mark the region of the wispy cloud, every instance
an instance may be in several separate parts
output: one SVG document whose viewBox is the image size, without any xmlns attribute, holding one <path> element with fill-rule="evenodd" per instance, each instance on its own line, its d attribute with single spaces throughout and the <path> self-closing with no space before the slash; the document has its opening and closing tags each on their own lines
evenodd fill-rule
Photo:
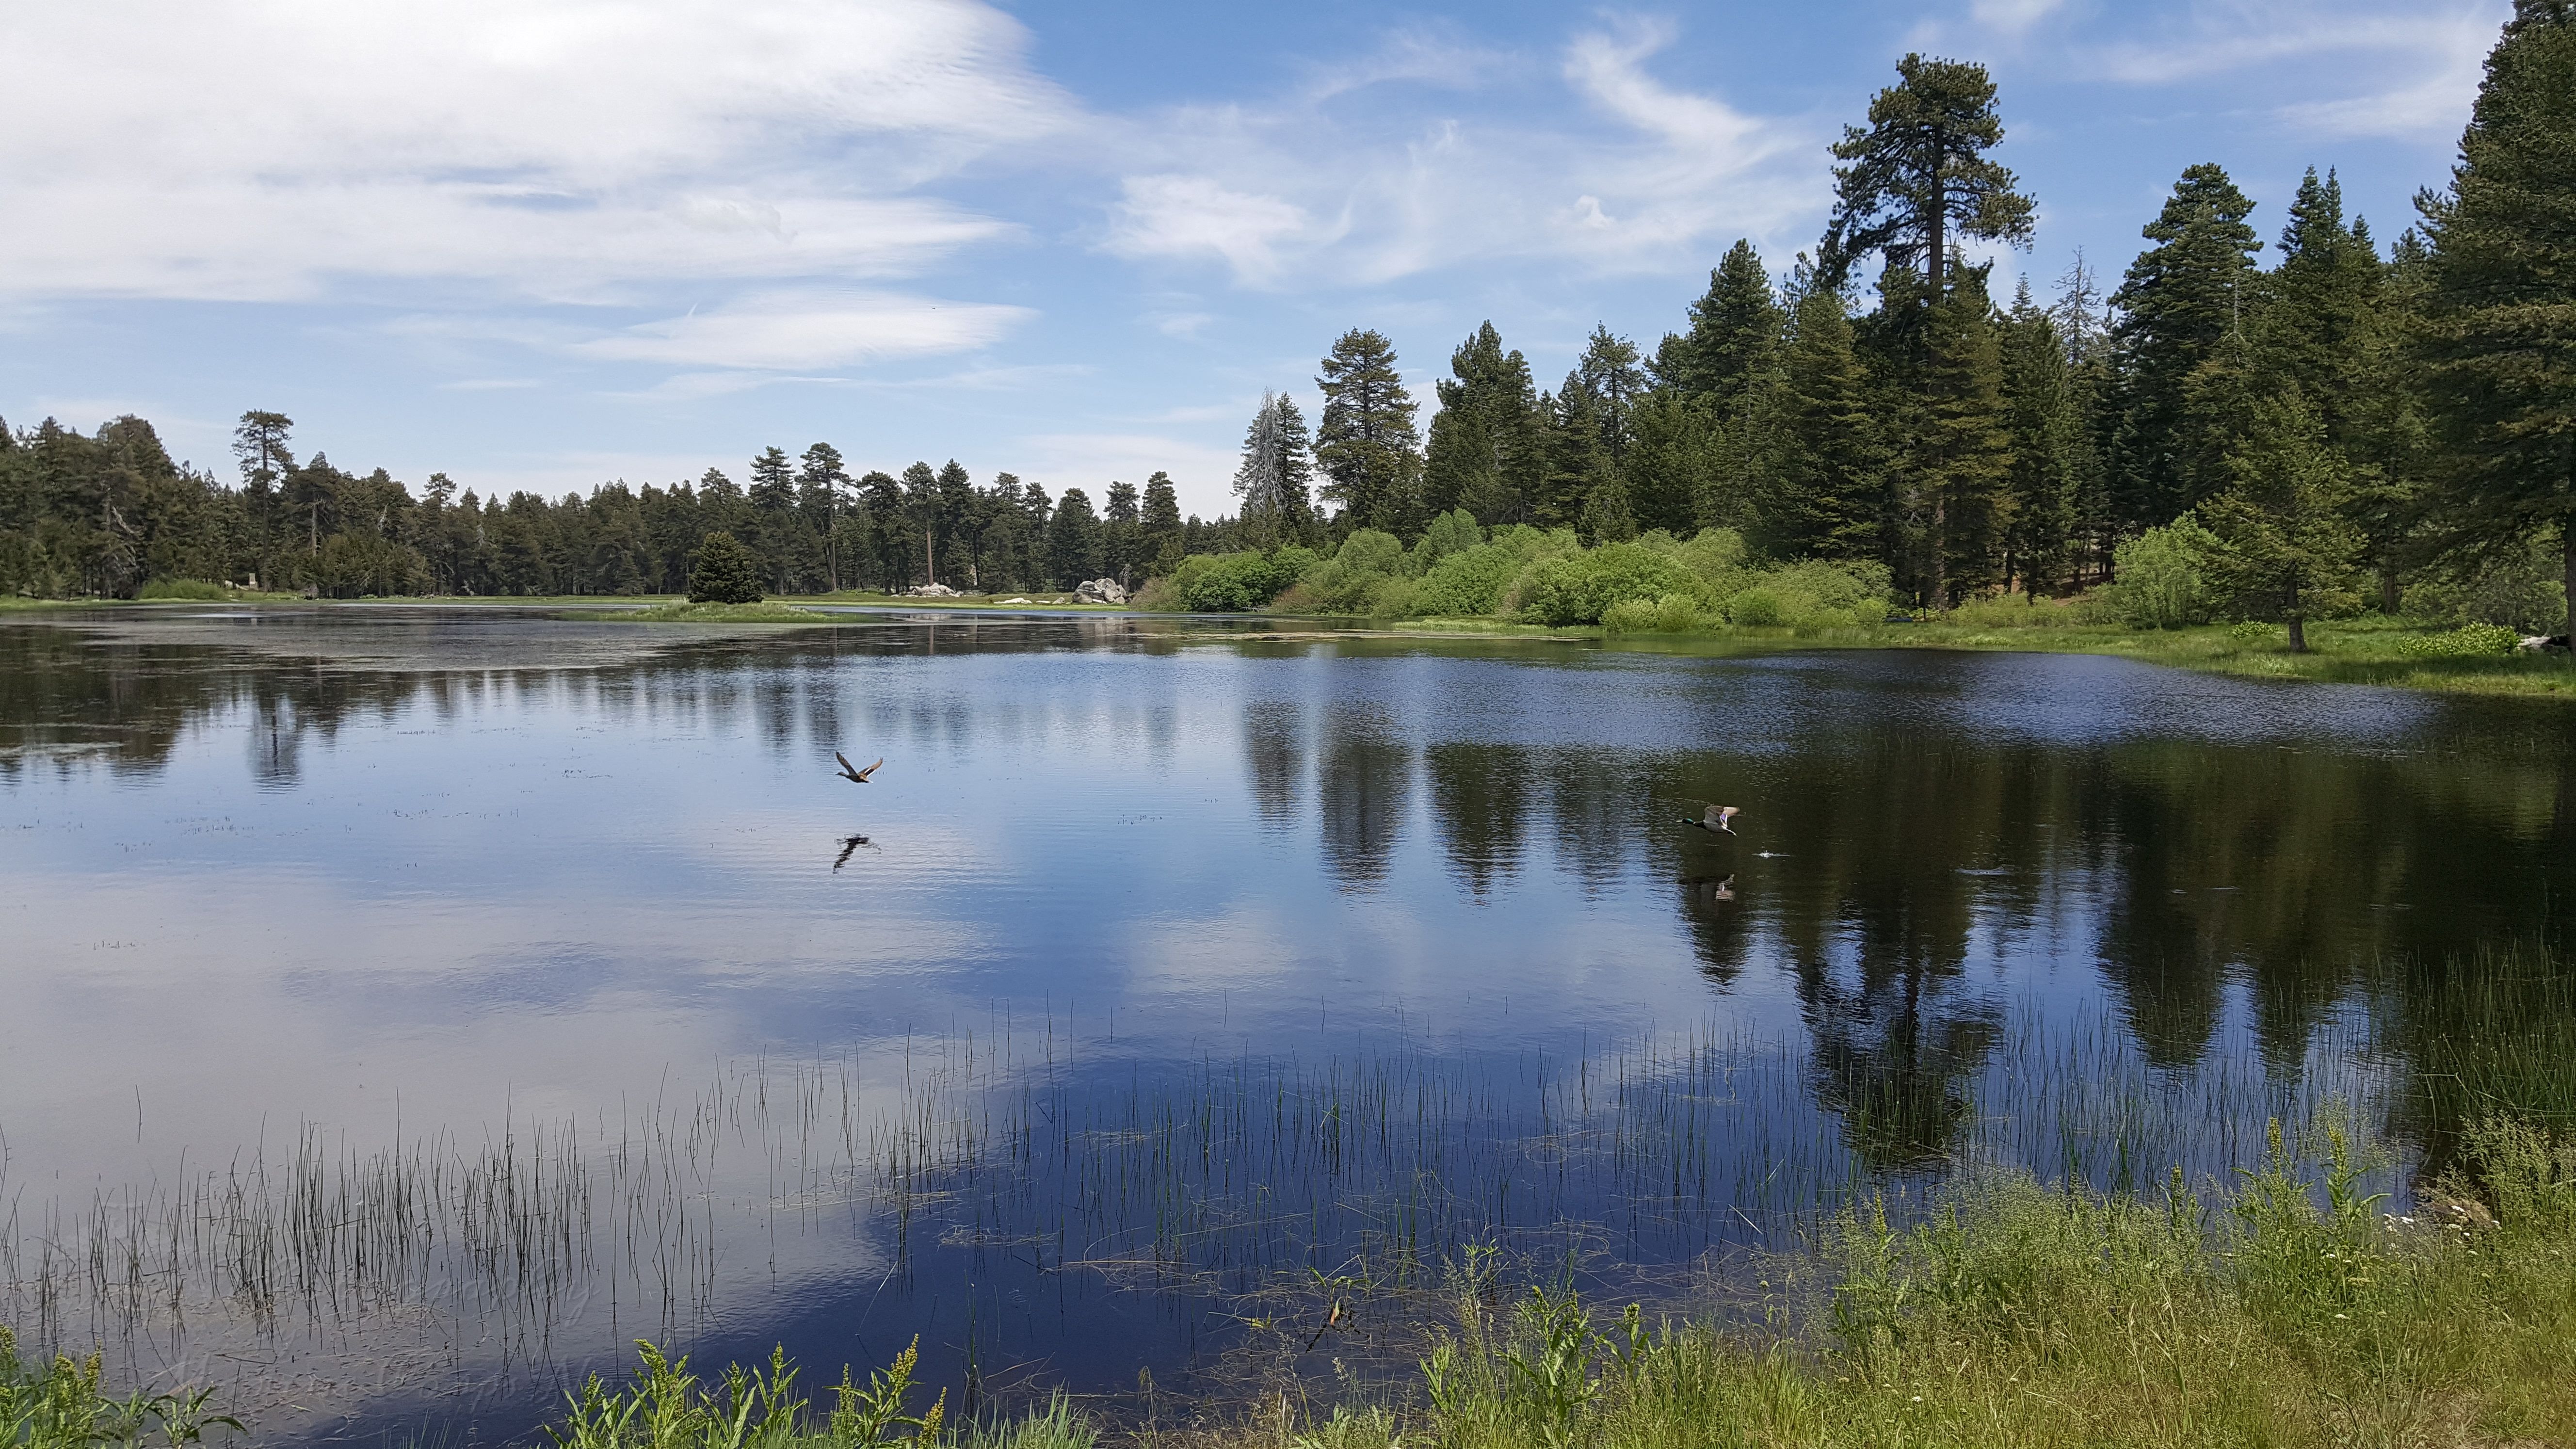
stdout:
<svg viewBox="0 0 2576 1449">
<path fill-rule="evenodd" d="M 589 357 L 711 368 L 817 372 L 855 363 L 969 350 L 993 341 L 1030 313 L 1014 306 L 941 302 L 901 295 L 822 291 L 761 292 L 718 307 L 642 324 L 574 344 L 570 350 Z"/>
<path fill-rule="evenodd" d="M 1155 159 L 1123 176 L 1102 247 L 1125 258 L 1212 261 L 1243 285 L 1258 288 L 1379 284 L 1432 269 L 1547 258 L 1598 271 L 1652 270 L 1704 249 L 1721 234 L 1766 234 L 1812 209 L 1823 187 L 1809 153 L 1818 133 L 1811 123 L 1759 116 L 1657 77 L 1649 63 L 1676 38 L 1670 24 L 1614 18 L 1571 38 L 1551 66 L 1520 72 L 1494 61 L 1443 77 L 1456 85 L 1507 75 L 1512 85 L 1464 114 L 1353 121 L 1308 93 L 1217 107 L 1186 108 L 1149 120 L 1126 149 Z M 1526 92 L 1541 85 L 1558 89 L 1544 104 Z"/>
</svg>

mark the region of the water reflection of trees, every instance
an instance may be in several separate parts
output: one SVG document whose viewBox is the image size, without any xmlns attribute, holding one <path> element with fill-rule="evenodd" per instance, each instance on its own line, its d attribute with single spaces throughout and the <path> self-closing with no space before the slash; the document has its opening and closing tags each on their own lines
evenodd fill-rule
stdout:
<svg viewBox="0 0 2576 1449">
<path fill-rule="evenodd" d="M 1321 848 L 1327 868 L 1345 890 L 1368 890 L 1383 882 L 1409 799 L 1413 751 L 1381 708 L 1364 704 L 1335 702 L 1322 713 L 1317 779 L 1321 818 Z"/>
</svg>

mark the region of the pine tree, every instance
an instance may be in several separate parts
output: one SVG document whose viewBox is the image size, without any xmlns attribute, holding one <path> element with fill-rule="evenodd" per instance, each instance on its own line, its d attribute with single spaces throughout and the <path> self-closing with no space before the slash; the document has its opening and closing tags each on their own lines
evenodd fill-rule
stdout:
<svg viewBox="0 0 2576 1449">
<path fill-rule="evenodd" d="M 836 593 L 841 588 L 837 533 L 843 492 L 851 483 L 838 450 L 820 441 L 809 446 L 801 456 L 798 477 L 799 505 L 808 531 L 824 541 L 825 588 Z"/>
<path fill-rule="evenodd" d="M 2306 652 L 2304 626 L 2317 604 L 2317 593 L 2349 572 L 2360 556 L 2364 539 L 2346 516 L 2352 475 L 2348 462 L 2326 437 L 2323 424 L 2295 386 L 2287 384 L 2253 402 L 2243 442 L 2229 457 L 2232 485 L 2196 509 L 2199 519 L 2221 543 L 2210 565 L 2215 583 L 2240 595 L 2260 599 L 2288 623 L 2290 650 Z"/>
<path fill-rule="evenodd" d="M 2428 410 L 2446 455 L 2438 500 L 2455 538 L 2496 540 L 2554 526 L 2559 535 L 2570 624 L 2576 627 L 2576 146 L 2576 7 L 2565 0 L 2517 0 L 2516 13 L 2491 55 L 2447 194 L 2419 196 L 2431 250 L 2420 351 Z"/>
<path fill-rule="evenodd" d="M 858 485 L 866 507 L 880 588 L 889 593 L 900 592 L 911 583 L 919 558 L 900 480 L 881 470 L 872 470 L 861 477 Z"/>
<path fill-rule="evenodd" d="M 1635 435 L 1634 412 L 1648 391 L 1649 381 L 1635 344 L 1610 332 L 1605 324 L 1597 324 L 1567 385 L 1578 386 L 1588 399 L 1593 412 L 1601 446 L 1613 470 L 1624 470 Z"/>
<path fill-rule="evenodd" d="M 1929 358 L 1924 379 L 1924 424 L 1913 460 L 1924 510 L 1918 578 L 1928 602 L 1945 608 L 1966 590 L 1995 583 L 2014 503 L 2007 483 L 2013 458 L 2004 409 L 2001 354 L 1982 268 L 1961 268 L 1953 292 L 1930 310 L 1927 320 Z"/>
<path fill-rule="evenodd" d="M 774 592 L 789 592 L 788 575 L 794 551 L 796 493 L 789 459 L 782 449 L 771 445 L 751 461 L 747 499 L 756 512 L 757 550 L 764 558 L 764 575 L 773 581 Z"/>
<path fill-rule="evenodd" d="M 1760 257 L 1749 241 L 1738 239 L 1711 273 L 1709 291 L 1690 306 L 1690 329 L 1685 335 L 1668 335 L 1657 352 L 1657 381 L 1687 398 L 1712 400 L 1723 407 L 1769 370 L 1778 349 L 1784 318 Z"/>
<path fill-rule="evenodd" d="M 2008 589 L 2017 577 L 2031 597 L 2067 579 L 2081 477 L 2078 471 L 2091 420 L 2083 416 L 2068 351 L 2050 311 L 2035 304 L 2025 278 L 2002 330 L 2001 352 L 2005 421 L 2013 458 L 2008 484 L 2013 518 L 2005 537 L 2004 581 Z"/>
<path fill-rule="evenodd" d="M 1946 292 L 1953 240 L 1973 239 L 2026 244 L 2032 234 L 2034 202 L 2018 191 L 2014 173 L 1984 156 L 2003 139 L 1994 84 L 1982 65 L 1908 55 L 1898 64 L 1899 84 L 1879 92 L 1868 109 L 1869 128 L 1848 127 L 1835 147 L 1836 201 L 1818 260 L 1819 281 L 1839 290 L 1860 258 L 1878 253 L 1889 268 L 1923 273 L 1933 299 Z"/>
<path fill-rule="evenodd" d="M 1880 554 L 1885 470 L 1880 421 L 1871 411 L 1869 382 L 1854 345 L 1854 335 L 1843 296 L 1818 287 L 1801 298 L 1784 364 L 1784 423 L 1788 441 L 1787 493 L 1773 526 L 1780 551 L 1854 559 Z"/>
<path fill-rule="evenodd" d="M 761 585 L 762 561 L 728 531 L 711 532 L 701 541 L 689 579 L 688 598 L 693 603 L 749 604 L 761 602 L 763 595 Z"/>
<path fill-rule="evenodd" d="M 2251 258 L 2261 245 L 2246 219 L 2254 207 L 2219 166 L 2201 163 L 2185 170 L 2156 220 L 2141 233 L 2154 244 L 2133 262 L 2112 301 L 2121 316 L 2111 333 L 2118 361 L 2120 419 L 2115 438 L 2114 506 L 2124 527 L 2138 529 L 2165 524 L 2227 481 L 2209 462 L 2225 454 L 2194 426 L 2186 397 L 2193 375 L 2230 337 L 2242 338 L 2251 308 L 2259 302 L 2260 279 Z"/>
<path fill-rule="evenodd" d="M 1066 489 L 1056 506 L 1047 538 L 1049 573 L 1055 587 L 1068 589 L 1097 577 L 1102 568 L 1100 526 L 1085 491 L 1077 487 Z"/>
<path fill-rule="evenodd" d="M 1156 574 L 1168 573 L 1182 558 L 1183 521 L 1177 502 L 1175 484 L 1166 472 L 1158 470 L 1148 477 L 1143 492 L 1140 521 L 1146 543 L 1145 552 L 1149 571 Z"/>
<path fill-rule="evenodd" d="M 1432 422 L 1424 476 L 1423 501 L 1431 514 L 1466 506 L 1484 523 L 1531 522 L 1530 508 L 1543 489 L 1548 466 L 1547 427 L 1526 360 L 1517 350 L 1506 352 L 1492 323 L 1486 322 L 1452 353 L 1452 378 L 1436 384 L 1441 409 Z"/>
<path fill-rule="evenodd" d="M 1638 527 L 1688 536 L 1699 527 L 1698 507 L 1709 469 L 1710 431 L 1705 409 L 1664 388 L 1649 393 L 1631 413 L 1633 437 L 1623 471 L 1626 496 Z"/>
<path fill-rule="evenodd" d="M 1321 497 L 1341 504 L 1347 526 L 1369 527 L 1410 538 L 1418 527 L 1421 462 L 1415 416 L 1418 406 L 1402 384 L 1392 344 L 1376 331 L 1353 329 L 1336 340 L 1315 379 L 1325 399 L 1314 446 L 1314 457 L 1324 476 Z"/>
<path fill-rule="evenodd" d="M 1259 548 L 1267 549 L 1302 540 L 1307 509 L 1306 489 L 1308 441 L 1301 416 L 1286 396 L 1265 390 L 1263 401 L 1247 431 L 1233 492 L 1243 500 L 1239 515 L 1248 538 Z"/>
<path fill-rule="evenodd" d="M 1569 376 L 1564 389 L 1553 399 L 1541 397 L 1551 407 L 1550 466 L 1531 520 L 1543 527 L 1579 524 L 1596 512 L 1594 500 L 1610 490 L 1619 496 L 1610 527 L 1628 530 L 1615 538 L 1634 535 L 1634 519 L 1602 441 L 1598 413 L 1578 374 Z"/>
</svg>

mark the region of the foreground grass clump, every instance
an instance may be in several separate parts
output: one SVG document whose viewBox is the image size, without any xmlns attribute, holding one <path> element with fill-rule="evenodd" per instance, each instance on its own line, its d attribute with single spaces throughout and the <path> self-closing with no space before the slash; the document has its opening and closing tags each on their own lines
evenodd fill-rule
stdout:
<svg viewBox="0 0 2576 1449">
<path fill-rule="evenodd" d="M 961 1427 L 949 1424 L 944 1390 L 920 1414 L 909 1413 L 918 1340 L 887 1368 L 875 1371 L 863 1385 L 845 1369 L 828 1412 L 818 1416 L 796 1390 L 798 1371 L 777 1351 L 766 1366 L 728 1366 L 718 1383 L 710 1383 L 653 1345 L 639 1344 L 644 1372 L 628 1386 L 613 1388 L 594 1375 L 570 1401 L 563 1421 L 545 1430 L 555 1449 L 848 1449 L 891 1444 L 964 1446 L 968 1449 L 1090 1449 L 1097 1437 L 1061 1398 L 1023 1417 Z"/>
<path fill-rule="evenodd" d="M 108 1398 L 102 1387 L 102 1363 L 96 1354 L 79 1363 L 64 1355 L 32 1368 L 21 1361 L 12 1332 L 0 1325 L 0 1445 L 13 1449 L 97 1449 L 101 1446 L 164 1446 L 168 1449 L 202 1443 L 208 1430 L 243 1428 L 234 1418 L 209 1411 L 213 1390 L 180 1391 L 147 1396 L 138 1391 L 121 1398 Z"/>
<path fill-rule="evenodd" d="M 1594 1446 L 1841 1445 L 2562 1444 L 2576 1442 L 2576 1143 L 2499 1119 L 2471 1134 L 2469 1171 L 2413 1219 L 2383 1216 L 2345 1136 L 2329 1131 L 2303 1156 L 2275 1136 L 2270 1162 L 2204 1202 L 2176 1178 L 2161 1195 L 2098 1195 L 2045 1188 L 2021 1175 L 1954 1188 L 1925 1223 L 1898 1230 L 1879 1209 L 1844 1213 L 1806 1260 L 1773 1264 L 1760 1332 L 1695 1325 L 1648 1327 L 1635 1310 L 1607 1322 L 1570 1297 L 1535 1291 L 1507 1310 L 1471 1290 L 1423 1363 L 1418 1386 L 1322 1413 L 1300 1442 L 1333 1446 Z"/>
</svg>

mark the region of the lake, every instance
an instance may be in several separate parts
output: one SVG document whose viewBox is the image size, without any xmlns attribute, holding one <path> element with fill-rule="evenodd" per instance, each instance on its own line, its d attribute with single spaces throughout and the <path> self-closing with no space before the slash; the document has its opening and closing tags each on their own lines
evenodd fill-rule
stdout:
<svg viewBox="0 0 2576 1449">
<path fill-rule="evenodd" d="M 2455 1128 L 2463 1041 L 2568 1023 L 2550 961 L 2576 915 L 2576 713 L 2552 704 L 2222 679 L 2088 656 L 1853 651 L 1700 658 L 1566 641 L 1293 636 L 1155 618 L 854 614 L 830 628 L 717 630 L 497 609 L 165 607 L 0 619 L 0 1317 L 32 1344 L 103 1347 L 120 1375 L 217 1383 L 270 1442 L 479 1421 L 483 1439 L 521 1436 L 571 1382 L 653 1336 L 715 1362 L 783 1345 L 824 1380 L 920 1341 L 930 1377 L 981 1398 L 1184 1383 L 1267 1341 L 1321 1365 L 1338 1347 L 1288 1290 L 1365 1298 L 1490 1252 L 1609 1293 L 1676 1294 L 1860 1192 L 1910 1196 L 1951 1173 L 2002 1166 L 2118 1187 L 2254 1161 L 2270 1121 L 2344 1111 L 2400 1144 L 2374 1180 L 2399 1195 Z M 1711 802 L 1741 806 L 1732 838 L 1681 825 Z M 863 787 L 836 778 L 833 751 L 884 764 Z"/>
</svg>

